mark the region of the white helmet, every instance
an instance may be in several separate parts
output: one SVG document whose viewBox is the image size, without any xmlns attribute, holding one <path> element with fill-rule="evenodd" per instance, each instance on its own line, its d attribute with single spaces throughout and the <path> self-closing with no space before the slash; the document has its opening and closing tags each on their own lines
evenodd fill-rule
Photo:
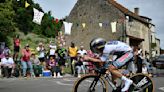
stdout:
<svg viewBox="0 0 164 92">
<path fill-rule="evenodd" d="M 104 47 L 106 43 L 106 41 L 102 38 L 97 38 L 93 39 L 90 43 L 90 48 L 92 52 L 97 53 L 101 51 L 103 51 Z"/>
</svg>

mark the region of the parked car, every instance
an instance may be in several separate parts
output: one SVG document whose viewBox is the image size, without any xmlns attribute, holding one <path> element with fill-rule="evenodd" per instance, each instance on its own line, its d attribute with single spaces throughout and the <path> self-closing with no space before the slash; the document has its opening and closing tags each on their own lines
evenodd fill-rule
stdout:
<svg viewBox="0 0 164 92">
<path fill-rule="evenodd" d="M 152 62 L 154 67 L 162 69 L 163 68 L 164 70 L 164 54 L 162 54 L 160 55 L 153 60 Z"/>
</svg>

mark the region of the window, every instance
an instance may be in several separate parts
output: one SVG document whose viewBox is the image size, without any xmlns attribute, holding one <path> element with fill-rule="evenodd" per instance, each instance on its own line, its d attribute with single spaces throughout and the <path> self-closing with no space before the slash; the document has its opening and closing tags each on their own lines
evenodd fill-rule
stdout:
<svg viewBox="0 0 164 92">
<path fill-rule="evenodd" d="M 133 22 L 133 18 L 131 17 L 129 17 L 129 22 Z"/>
</svg>

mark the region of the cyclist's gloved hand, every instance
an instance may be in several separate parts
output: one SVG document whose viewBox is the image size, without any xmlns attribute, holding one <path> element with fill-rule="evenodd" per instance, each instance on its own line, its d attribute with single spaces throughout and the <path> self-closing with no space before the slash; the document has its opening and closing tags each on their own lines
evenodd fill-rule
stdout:
<svg viewBox="0 0 164 92">
<path fill-rule="evenodd" d="M 83 58 L 84 60 L 89 61 L 90 59 L 90 57 L 86 55 L 84 55 Z"/>
</svg>

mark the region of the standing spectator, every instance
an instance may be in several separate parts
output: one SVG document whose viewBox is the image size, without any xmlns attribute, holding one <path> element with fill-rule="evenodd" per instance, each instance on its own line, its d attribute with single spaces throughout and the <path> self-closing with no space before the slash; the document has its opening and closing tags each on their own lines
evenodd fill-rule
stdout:
<svg viewBox="0 0 164 92">
<path fill-rule="evenodd" d="M 42 66 L 40 65 L 40 61 L 39 60 L 34 53 L 31 55 L 31 59 L 30 59 L 33 65 L 34 72 L 35 76 L 41 76 L 42 72 Z"/>
<path fill-rule="evenodd" d="M 45 47 L 44 47 L 42 42 L 40 42 L 38 47 L 36 48 L 38 52 L 38 57 L 40 61 L 43 66 L 44 70 L 46 68 L 45 57 Z"/>
<path fill-rule="evenodd" d="M 66 60 L 67 53 L 66 55 L 67 51 L 61 44 L 60 44 L 57 50 L 56 51 L 58 58 L 58 63 L 60 67 L 61 71 L 61 76 L 64 72 L 64 68 Z"/>
<path fill-rule="evenodd" d="M 14 61 L 17 61 L 20 48 L 20 42 L 19 35 L 15 35 L 17 36 L 13 39 L 14 45 L 14 53 L 13 57 Z"/>
<path fill-rule="evenodd" d="M 55 44 L 51 43 L 50 42 L 49 49 L 50 47 L 49 54 L 49 59 L 51 56 L 55 58 L 55 52 L 57 48 Z"/>
<path fill-rule="evenodd" d="M 148 75 L 148 69 L 145 62 L 144 64 L 143 62 L 142 67 L 142 73 Z"/>
<path fill-rule="evenodd" d="M 25 47 L 22 51 L 22 55 L 21 62 L 23 70 L 23 76 L 26 77 L 27 66 L 29 66 L 31 75 L 34 76 L 34 74 L 32 64 L 30 60 L 31 52 L 29 48 L 29 46 L 27 43 Z"/>
<path fill-rule="evenodd" d="M 95 73 L 94 69 L 95 67 L 92 62 L 88 62 L 88 73 Z M 87 56 L 91 57 L 95 57 L 95 55 L 91 50 L 87 50 Z"/>
<path fill-rule="evenodd" d="M 137 73 L 142 73 L 142 66 L 143 58 L 142 49 L 138 48 L 140 49 L 136 50 L 136 53 L 135 51 L 137 62 L 136 61 L 137 66 Z"/>
<path fill-rule="evenodd" d="M 1 63 L 2 69 L 3 77 L 7 77 L 7 78 L 11 77 L 14 72 L 14 67 L 15 67 L 13 59 L 10 55 L 11 54 L 6 54 L 4 58 L 1 59 L 2 62 Z"/>
<path fill-rule="evenodd" d="M 71 44 L 71 45 L 68 49 L 68 55 L 70 56 L 71 62 L 71 73 L 74 74 L 73 64 L 72 66 L 72 64 L 73 60 L 77 60 L 76 56 L 77 58 L 77 53 L 78 49 L 72 41 Z"/>
</svg>

